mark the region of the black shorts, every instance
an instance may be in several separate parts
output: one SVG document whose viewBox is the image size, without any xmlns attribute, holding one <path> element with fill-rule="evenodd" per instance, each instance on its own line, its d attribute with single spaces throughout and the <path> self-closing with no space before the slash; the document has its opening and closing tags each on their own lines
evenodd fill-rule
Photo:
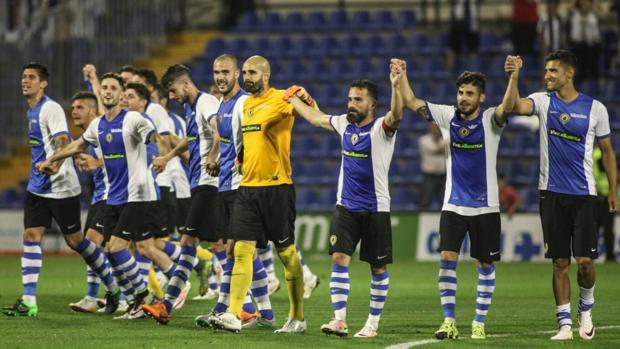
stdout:
<svg viewBox="0 0 620 349">
<path fill-rule="evenodd" d="M 160 186 L 160 199 L 157 203 L 157 208 L 159 212 L 157 216 L 158 220 L 158 223 L 161 228 L 161 230 L 157 232 L 154 237 L 159 238 L 163 238 L 167 237 L 175 231 L 176 216 L 176 199 L 173 192 L 170 191 L 170 187 L 164 186 Z"/>
<path fill-rule="evenodd" d="M 189 198 L 184 198 L 180 199 L 176 198 L 176 222 L 175 224 L 180 234 L 184 234 L 186 231 L 185 226 L 190 209 L 192 200 Z"/>
<path fill-rule="evenodd" d="M 51 228 L 52 218 L 56 221 L 62 233 L 66 235 L 81 231 L 81 219 L 80 202 L 79 195 L 73 197 L 58 199 L 46 198 L 27 192 L 24 205 L 24 228 L 31 228 L 40 227 Z"/>
<path fill-rule="evenodd" d="M 596 228 L 597 207 L 596 202 L 596 196 L 582 195 L 571 195 L 556 193 L 548 191 L 540 191 L 540 212 L 545 248 L 545 257 L 550 259 L 577 257 L 589 257 L 594 259 L 598 257 L 598 252 L 597 248 L 598 236 Z"/>
<path fill-rule="evenodd" d="M 265 248 L 269 241 L 273 241 L 276 248 L 286 247 L 294 243 L 295 239 L 294 232 L 294 227 L 296 215 L 295 200 L 295 190 L 293 184 L 283 184 L 283 185 L 263 187 L 239 187 L 233 210 L 232 235 L 234 240 L 256 241 L 258 248 Z"/>
<path fill-rule="evenodd" d="M 499 213 L 490 213 L 471 216 L 462 215 L 449 211 L 442 211 L 440 219 L 440 237 L 439 252 L 446 251 L 460 252 L 462 243 L 467 233 L 469 233 L 470 245 L 470 256 L 482 262 L 490 262 L 500 260 L 500 245 L 501 219 Z"/>
<path fill-rule="evenodd" d="M 152 202 L 131 202 L 121 205 L 107 205 L 104 221 L 104 229 L 112 235 L 128 241 L 141 241 L 154 237 L 157 232 L 162 230 L 157 222 L 157 201 Z"/>
<path fill-rule="evenodd" d="M 231 231 L 234 206 L 234 204 L 237 194 L 237 190 L 229 190 L 231 191 L 220 192 L 218 195 L 218 217 L 217 221 L 218 225 L 217 227 L 218 235 L 222 237 L 225 241 L 232 238 L 232 229 Z"/>
<path fill-rule="evenodd" d="M 198 238 L 202 241 L 215 242 L 221 238 L 217 235 L 218 197 L 218 187 L 207 185 L 201 185 L 191 190 L 191 203 L 185 226 L 187 235 Z"/>
<path fill-rule="evenodd" d="M 103 235 L 104 235 L 104 220 L 106 209 L 106 202 L 107 201 L 103 200 L 91 205 L 88 210 L 87 217 L 85 223 L 84 230 L 85 232 L 91 229 Z"/>
<path fill-rule="evenodd" d="M 393 259 L 392 252 L 392 237 L 390 212 L 378 212 L 366 213 L 350 212 L 342 206 L 337 205 L 332 219 L 329 238 L 330 246 L 329 253 L 330 255 L 336 252 L 343 253 L 351 256 L 354 252 L 358 244 L 361 240 L 360 253 L 360 260 L 367 262 L 373 266 L 380 266 L 392 263 Z"/>
</svg>

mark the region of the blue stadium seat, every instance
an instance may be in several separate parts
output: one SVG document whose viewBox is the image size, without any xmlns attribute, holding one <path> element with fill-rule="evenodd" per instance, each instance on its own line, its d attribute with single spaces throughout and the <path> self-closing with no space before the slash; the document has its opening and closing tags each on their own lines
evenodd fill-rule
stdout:
<svg viewBox="0 0 620 349">
<path fill-rule="evenodd" d="M 529 212 L 537 212 L 539 209 L 539 194 L 537 189 L 531 188 L 533 189 L 527 189 L 523 195 L 523 210 Z"/>
<path fill-rule="evenodd" d="M 408 189 L 399 188 L 398 190 L 393 190 L 391 194 L 391 205 L 393 211 L 409 211 L 418 209 L 419 198 L 417 194 L 417 191 Z"/>
<path fill-rule="evenodd" d="M 329 24 L 326 19 L 324 12 L 311 12 L 308 16 L 306 28 L 312 28 L 313 31 L 325 31 L 329 29 Z"/>
<path fill-rule="evenodd" d="M 328 26 L 329 30 L 333 32 L 340 32 L 345 31 L 349 29 L 349 20 L 347 12 L 339 10 L 331 13 Z"/>
<path fill-rule="evenodd" d="M 289 12 L 281 23 L 283 33 L 284 32 L 300 32 L 306 30 L 306 22 L 301 12 Z"/>
<path fill-rule="evenodd" d="M 620 80 L 613 80 L 608 82 L 602 99 L 606 101 L 616 101 L 620 95 Z"/>
<path fill-rule="evenodd" d="M 248 56 L 249 51 L 250 52 L 251 48 L 247 40 L 243 38 L 238 38 L 231 41 L 229 41 L 228 46 L 229 52 L 239 57 L 244 57 Z"/>
<path fill-rule="evenodd" d="M 350 34 L 341 41 L 340 46 L 333 50 L 334 55 L 339 56 L 345 58 L 349 56 L 353 56 L 354 52 L 357 48 L 361 46 L 361 41 L 358 36 L 354 34 Z"/>
<path fill-rule="evenodd" d="M 416 14 L 414 10 L 403 10 L 399 12 L 398 19 L 398 23 L 401 28 L 411 28 L 415 27 L 416 23 Z"/>
<path fill-rule="evenodd" d="M 361 11 L 357 11 L 352 14 L 352 19 L 349 24 L 349 29 L 357 31 L 371 31 L 376 28 L 373 20 L 368 11 L 362 10 Z"/>
<path fill-rule="evenodd" d="M 338 51 L 339 43 L 335 37 L 331 35 L 327 35 L 320 38 L 317 44 L 308 52 L 309 56 L 318 57 L 324 57 L 328 56 L 333 55 Z"/>
<path fill-rule="evenodd" d="M 430 55 L 438 53 L 444 49 L 439 47 L 439 43 L 432 40 L 428 34 L 421 32 L 415 32 L 411 39 L 412 45 L 414 52 L 418 52 L 423 54 Z"/>
<path fill-rule="evenodd" d="M 399 24 L 392 11 L 390 10 L 381 10 L 376 13 L 375 21 L 377 29 L 389 31 L 387 30 L 398 30 Z"/>
<path fill-rule="evenodd" d="M 287 36 L 283 36 L 276 39 L 272 44 L 272 49 L 274 50 L 274 54 L 276 54 L 282 57 L 290 57 L 294 54 L 291 52 L 295 49 L 294 44 L 290 37 Z"/>
<path fill-rule="evenodd" d="M 240 16 L 237 24 L 234 31 L 241 32 L 254 32 L 261 29 L 262 25 L 261 21 L 258 16 L 255 12 L 247 12 Z"/>
<path fill-rule="evenodd" d="M 278 12 L 268 12 L 265 16 L 262 27 L 263 30 L 269 33 L 287 32 L 282 22 L 282 18 Z"/>
<path fill-rule="evenodd" d="M 408 57 L 412 54 L 414 50 L 410 43 L 403 35 L 399 34 L 395 34 L 388 36 L 384 43 L 383 48 L 380 48 L 377 53 L 383 56 L 390 56 L 397 55 L 403 57 Z"/>
<path fill-rule="evenodd" d="M 358 47 L 353 49 L 353 53 L 360 56 L 371 56 L 375 55 L 377 51 L 381 51 L 383 44 L 383 39 L 378 35 L 372 35 L 361 41 L 363 42 Z"/>
<path fill-rule="evenodd" d="M 496 53 L 500 52 L 501 45 L 500 44 L 500 39 L 498 35 L 494 32 L 490 31 L 484 31 L 480 33 L 480 47 L 479 49 L 480 53 L 485 54 Z"/>
</svg>

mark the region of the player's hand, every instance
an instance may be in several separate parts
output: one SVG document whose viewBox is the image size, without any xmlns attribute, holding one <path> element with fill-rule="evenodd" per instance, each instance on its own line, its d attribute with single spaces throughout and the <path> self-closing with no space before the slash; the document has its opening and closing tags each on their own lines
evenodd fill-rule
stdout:
<svg viewBox="0 0 620 349">
<path fill-rule="evenodd" d="M 407 65 L 406 61 L 398 58 L 392 58 L 390 61 L 390 69 L 392 69 L 392 66 L 395 66 L 399 68 L 403 75 L 404 74 L 405 74 L 407 70 Z"/>
<path fill-rule="evenodd" d="M 96 76 L 96 69 L 94 65 L 92 64 L 86 64 L 83 68 L 82 70 L 84 78 L 84 80 L 89 81 L 93 81 Z"/>
<path fill-rule="evenodd" d="M 234 164 L 234 172 L 235 170 L 238 174 L 243 175 L 243 163 L 241 162 L 237 159 L 235 159 Z"/>
<path fill-rule="evenodd" d="M 215 177 L 219 175 L 220 165 L 218 161 L 209 161 L 205 166 L 207 174 L 208 174 L 213 177 Z"/>
<path fill-rule="evenodd" d="M 609 211 L 610 212 L 616 212 L 618 208 L 618 200 L 616 195 L 611 195 L 608 197 Z"/>
<path fill-rule="evenodd" d="M 402 69 L 400 64 L 396 64 L 390 63 L 390 80 L 392 87 L 396 88 L 402 79 L 403 73 Z"/>
<path fill-rule="evenodd" d="M 153 167 L 156 172 L 158 174 L 164 171 L 166 167 L 168 161 L 164 156 L 160 156 L 156 157 L 154 155 L 153 160 Z"/>
<path fill-rule="evenodd" d="M 43 173 L 48 175 L 52 175 L 56 174 L 59 170 L 60 167 L 58 163 L 54 163 L 49 161 L 50 160 L 45 160 L 36 164 L 35 163 L 35 167 L 38 172 Z"/>
<path fill-rule="evenodd" d="M 97 159 L 92 156 L 88 154 L 79 154 L 76 158 L 76 163 L 81 172 L 92 172 L 99 168 L 101 164 L 100 163 Z"/>
<path fill-rule="evenodd" d="M 296 97 L 298 97 L 301 101 L 310 106 L 314 106 L 314 101 L 313 99 L 304 87 L 299 86 L 295 85 L 293 85 L 287 89 L 284 94 L 283 99 L 284 101 L 289 102 L 291 98 Z"/>
<path fill-rule="evenodd" d="M 512 75 L 513 73 L 518 74 L 520 70 L 522 67 L 523 62 L 520 56 L 516 56 L 508 55 L 506 58 L 504 66 L 505 71 L 508 75 Z"/>
</svg>

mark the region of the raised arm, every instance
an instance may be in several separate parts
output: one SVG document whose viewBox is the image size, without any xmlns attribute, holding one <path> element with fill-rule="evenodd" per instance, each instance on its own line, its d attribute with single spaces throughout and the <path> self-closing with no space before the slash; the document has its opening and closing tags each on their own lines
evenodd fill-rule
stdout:
<svg viewBox="0 0 620 349">
<path fill-rule="evenodd" d="M 602 152 L 602 159 L 604 168 L 608 179 L 609 187 L 609 193 L 608 197 L 609 209 L 610 212 L 614 212 L 618 210 L 617 201 L 617 162 L 615 153 L 612 147 L 610 137 L 605 137 L 607 138 L 598 139 L 598 144 Z"/>
<path fill-rule="evenodd" d="M 403 117 L 403 110 L 404 104 L 402 96 L 399 85 L 402 84 L 403 76 L 403 71 L 400 65 L 390 64 L 390 79 L 392 90 L 390 108 L 390 110 L 385 117 L 385 124 L 393 130 L 397 129 Z"/>
<path fill-rule="evenodd" d="M 287 91 L 283 99 L 291 104 L 295 108 L 295 113 L 305 119 L 314 126 L 333 131 L 334 130 L 329 120 L 329 117 L 319 110 L 313 107 L 312 107 L 302 100 L 303 97 L 307 98 L 308 94 L 303 87 L 295 86 L 291 86 Z"/>
<path fill-rule="evenodd" d="M 504 125 L 509 115 L 514 108 L 514 106 L 518 98 L 518 83 L 519 73 L 522 66 L 522 59 L 518 56 L 513 56 L 509 55 L 506 58 L 504 69 L 508 76 L 508 83 L 502 102 L 496 107 L 494 117 L 499 125 Z"/>
<path fill-rule="evenodd" d="M 399 65 L 402 72 L 402 80 L 399 84 L 400 88 L 400 93 L 402 96 L 403 102 L 403 106 L 414 111 L 419 115 L 427 119 L 431 116 L 426 105 L 426 101 L 419 98 L 415 95 L 411 86 L 408 80 L 407 73 L 406 61 L 398 59 L 392 59 L 390 64 Z"/>
<path fill-rule="evenodd" d="M 101 96 L 101 87 L 100 82 L 98 78 L 95 66 L 91 64 L 86 64 L 83 68 L 82 73 L 83 71 L 84 80 L 90 83 L 93 93 L 96 97 L 98 102 L 98 114 L 102 114 L 105 110 Z"/>
</svg>

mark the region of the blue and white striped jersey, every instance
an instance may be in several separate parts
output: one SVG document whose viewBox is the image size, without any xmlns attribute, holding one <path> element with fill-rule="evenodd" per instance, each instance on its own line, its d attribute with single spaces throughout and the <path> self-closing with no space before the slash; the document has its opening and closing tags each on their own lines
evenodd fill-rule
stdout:
<svg viewBox="0 0 620 349">
<path fill-rule="evenodd" d="M 189 171 L 189 167 L 180 157 L 176 157 L 169 161 L 170 162 L 166 165 L 171 167 L 171 177 L 172 187 L 177 198 L 180 199 L 190 198 L 191 196 L 189 180 L 190 176 Z M 174 132 L 178 137 L 182 139 L 186 138 L 186 121 L 180 116 L 172 112 L 167 112 L 172 121 L 174 128 Z"/>
<path fill-rule="evenodd" d="M 458 110 L 455 106 L 426 103 L 430 113 L 430 121 L 434 121 L 439 127 L 445 141 L 446 167 L 446 182 L 444 199 L 442 210 L 451 211 L 461 215 L 471 216 L 495 212 L 499 212 L 499 203 L 496 164 L 498 148 L 502 132 L 505 125 L 498 125 L 494 116 L 495 108 L 489 108 L 483 111 L 473 120 L 462 119 Z"/>
<path fill-rule="evenodd" d="M 153 101 L 149 101 L 145 109 L 145 114 L 148 116 L 155 126 L 156 130 L 160 135 L 164 136 L 169 135 L 173 128 L 173 124 L 171 120 L 168 115 L 167 111 L 158 103 Z M 171 171 L 167 166 L 164 171 L 156 175 L 156 181 L 159 186 L 171 187 Z"/>
<path fill-rule="evenodd" d="M 38 172 L 35 167 L 36 164 L 45 160 L 53 155 L 56 150 L 53 141 L 54 137 L 63 134 L 69 134 L 66 118 L 63 110 L 61 106 L 47 96 L 44 96 L 35 107 L 28 110 L 27 115 L 29 126 L 29 144 L 31 148 L 31 165 L 30 176 L 27 187 L 27 191 L 39 196 L 58 199 L 76 196 L 81 193 L 81 189 L 72 158 L 66 159 L 56 175 L 49 175 Z"/>
<path fill-rule="evenodd" d="M 109 121 L 103 116 L 96 119 L 92 122 L 82 136 L 86 142 L 96 147 L 100 147 L 105 166 L 105 170 L 109 180 L 108 205 L 120 205 L 129 202 L 145 202 L 158 200 L 159 191 L 149 166 L 146 143 L 149 143 L 151 134 L 156 131 L 152 123 L 140 113 L 132 111 L 123 110 L 113 120 Z"/>
<path fill-rule="evenodd" d="M 204 92 L 200 92 L 193 104 L 186 103 L 184 106 L 186 114 L 188 147 L 190 156 L 190 187 L 193 189 L 200 185 L 209 185 L 218 187 L 218 177 L 212 177 L 206 173 L 206 168 L 207 156 L 213 145 L 213 130 L 208 121 L 209 117 L 217 113 L 219 106 L 219 101 L 213 96 Z"/>
<path fill-rule="evenodd" d="M 347 114 L 336 116 L 330 116 L 330 122 L 335 131 L 341 136 L 342 148 L 342 158 L 338 184 L 337 203 L 351 212 L 390 212 L 389 180 L 388 175 L 394 149 L 395 139 L 395 134 L 388 136 L 383 128 L 384 117 L 378 118 L 366 126 L 358 127 L 347 120 Z"/>
<path fill-rule="evenodd" d="M 243 107 L 248 95 L 244 90 L 240 90 L 237 94 L 227 101 L 222 100 L 218 111 L 215 116 L 220 137 L 220 160 L 219 191 L 222 192 L 238 189 L 241 179 L 241 175 L 235 170 L 235 161 L 242 146 L 242 138 L 241 123 L 243 116 Z"/>
<path fill-rule="evenodd" d="M 574 101 L 567 103 L 560 99 L 555 92 L 532 93 L 529 97 L 534 102 L 533 114 L 538 115 L 540 124 L 540 164 L 539 189 L 560 193 L 574 195 L 597 195 L 593 173 L 593 167 L 592 152 L 595 139 L 609 137 L 610 133 L 609 119 L 607 110 L 602 103 L 584 94 L 580 94 Z"/>
<path fill-rule="evenodd" d="M 101 201 L 106 201 L 108 196 L 108 192 L 109 184 L 105 171 L 105 166 L 97 168 L 92 174 L 92 177 L 94 185 L 93 196 L 92 194 L 91 205 L 93 205 Z M 88 149 L 88 154 L 92 156 L 97 159 L 102 159 L 103 155 L 100 147 L 95 147 L 89 144 Z"/>
</svg>

